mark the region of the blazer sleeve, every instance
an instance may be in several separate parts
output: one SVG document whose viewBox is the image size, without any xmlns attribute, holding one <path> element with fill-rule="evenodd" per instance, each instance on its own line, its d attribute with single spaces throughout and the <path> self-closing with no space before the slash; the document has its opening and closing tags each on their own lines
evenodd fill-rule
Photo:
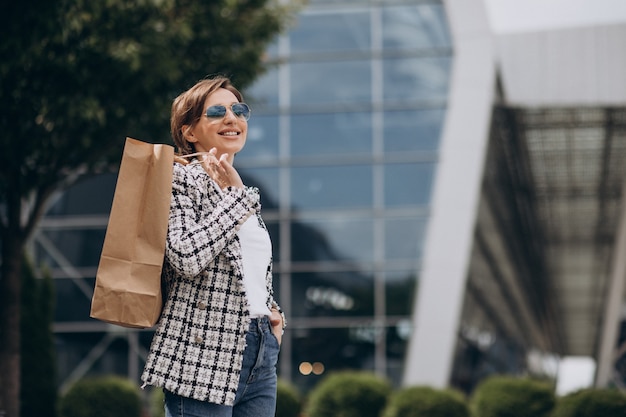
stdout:
<svg viewBox="0 0 626 417">
<path fill-rule="evenodd" d="M 260 202 L 242 188 L 230 187 L 221 193 L 215 188 L 205 172 L 199 167 L 189 168 L 179 164 L 174 164 L 171 204 L 166 245 L 166 257 L 170 264 L 183 276 L 194 277 L 203 272 L 234 237 L 243 222 L 260 207 Z"/>
</svg>

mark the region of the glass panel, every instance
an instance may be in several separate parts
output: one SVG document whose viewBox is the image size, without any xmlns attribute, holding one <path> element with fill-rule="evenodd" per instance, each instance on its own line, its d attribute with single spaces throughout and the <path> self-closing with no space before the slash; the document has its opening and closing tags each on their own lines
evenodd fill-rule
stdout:
<svg viewBox="0 0 626 417">
<path fill-rule="evenodd" d="M 432 185 L 434 164 L 415 163 L 413 164 L 390 164 L 385 166 L 385 205 L 389 207 L 395 206 L 416 205 L 423 205 L 429 203 Z"/>
<path fill-rule="evenodd" d="M 293 383 L 303 392 L 307 392 L 326 376 L 334 371 L 349 369 L 357 369 L 367 371 L 373 371 L 375 344 L 371 341 L 359 336 L 358 331 L 348 328 L 303 328 L 289 330 L 293 332 L 292 363 L 293 374 L 291 375 Z"/>
<path fill-rule="evenodd" d="M 423 242 L 426 223 L 426 218 L 396 218 L 392 219 L 387 219 L 385 223 L 385 259 L 394 259 L 417 260 L 421 259 Z"/>
<path fill-rule="evenodd" d="M 292 260 L 297 261 L 314 261 L 318 260 L 327 261 L 348 260 L 372 262 L 373 258 L 373 224 L 371 219 L 363 218 L 341 217 L 334 217 L 318 220 L 299 221 L 292 231 Z"/>
<path fill-rule="evenodd" d="M 413 304 L 417 282 L 417 278 L 415 270 L 406 270 L 397 271 L 387 271 L 385 274 L 385 294 L 386 314 L 394 316 L 409 316 L 412 314 Z"/>
<path fill-rule="evenodd" d="M 383 60 L 383 76 L 384 100 L 443 100 L 447 98 L 449 74 L 451 58 L 447 57 L 431 57 L 388 59 Z"/>
<path fill-rule="evenodd" d="M 293 155 L 315 155 L 342 154 L 371 153 L 372 147 L 372 130 L 371 113 L 339 113 L 321 114 L 293 115 L 291 121 L 291 150 Z"/>
<path fill-rule="evenodd" d="M 318 271 L 320 272 L 292 273 L 292 299 L 291 314 L 295 317 L 328 317 L 373 315 L 373 277 L 356 271 Z"/>
<path fill-rule="evenodd" d="M 421 49 L 435 47 L 450 47 L 451 43 L 447 28 L 446 16 L 443 6 L 439 4 L 421 4 L 423 5 L 390 6 L 383 8 L 383 46 L 387 49 Z"/>
<path fill-rule="evenodd" d="M 396 326 L 386 328 L 386 347 L 387 377 L 391 382 L 394 387 L 400 387 L 404 376 L 406 352 L 412 326 L 412 321 L 408 318 L 399 322 Z"/>
<path fill-rule="evenodd" d="M 445 113 L 445 109 L 436 109 L 432 110 L 421 110 L 389 111 L 384 113 L 384 151 L 389 152 L 420 151 L 434 151 L 438 149 L 439 142 Z"/>
<path fill-rule="evenodd" d="M 253 85 L 244 91 L 244 99 L 250 106 L 252 110 L 252 117 L 256 117 L 254 112 L 258 109 L 277 107 L 279 103 L 279 68 L 275 67 L 268 70 L 268 71 L 257 78 Z"/>
<path fill-rule="evenodd" d="M 245 146 L 242 151 L 238 153 L 236 159 L 243 158 L 256 158 L 256 160 L 277 158 L 279 154 L 279 138 L 278 115 L 267 116 L 253 115 L 248 124 L 248 133 Z"/>
<path fill-rule="evenodd" d="M 332 11 L 324 13 L 301 14 L 295 27 L 290 34 L 290 45 L 294 53 L 302 53 L 322 51 L 368 51 L 370 47 L 370 15 L 368 10 L 362 11 Z"/>
<path fill-rule="evenodd" d="M 293 206 L 307 209 L 340 207 L 344 208 L 353 207 L 370 207 L 372 203 L 372 166 L 357 165 L 353 166 L 296 167 L 291 169 L 291 193 Z"/>
<path fill-rule="evenodd" d="M 334 105 L 350 102 L 364 102 L 369 103 L 371 99 L 370 85 L 371 81 L 371 66 L 369 60 L 352 61 L 308 62 L 292 63 L 291 68 L 291 102 L 295 105 L 329 104 Z"/>
<path fill-rule="evenodd" d="M 261 199 L 262 209 L 269 210 L 274 210 L 278 209 L 279 181 L 279 168 L 245 168 L 238 171 L 245 185 L 258 187 L 261 195 Z"/>
<path fill-rule="evenodd" d="M 55 247 L 61 254 L 72 266 L 79 267 L 86 267 L 97 266 L 99 262 L 106 230 L 104 229 L 84 229 L 80 230 L 54 230 L 42 231 L 47 238 L 53 243 Z M 45 249 L 42 249 L 40 262 L 49 262 L 48 265 L 56 265 L 53 259 L 47 255 Z"/>
<path fill-rule="evenodd" d="M 90 321 L 91 299 L 87 297 L 83 291 L 78 287 L 74 280 L 68 279 L 55 279 L 54 282 L 55 289 L 54 290 L 56 299 L 55 304 L 55 313 L 54 322 L 60 322 L 67 321 L 71 322 L 76 321 Z M 94 288 L 95 278 L 89 279 L 84 278 L 82 283 L 83 287 Z"/>
<path fill-rule="evenodd" d="M 103 174 L 86 178 L 67 190 L 62 195 L 46 213 L 48 215 L 83 215 L 104 214 L 108 215 L 110 211 L 117 178 L 117 174 Z"/>
</svg>

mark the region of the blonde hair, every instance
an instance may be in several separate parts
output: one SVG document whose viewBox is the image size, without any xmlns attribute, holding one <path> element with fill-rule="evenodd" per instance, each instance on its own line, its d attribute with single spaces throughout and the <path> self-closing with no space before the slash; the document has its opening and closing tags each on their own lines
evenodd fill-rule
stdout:
<svg viewBox="0 0 626 417">
<path fill-rule="evenodd" d="M 234 94 L 239 102 L 243 102 L 243 96 L 232 84 L 228 78 L 221 76 L 217 76 L 212 78 L 202 80 L 197 83 L 174 99 L 171 111 L 170 126 L 172 138 L 179 154 L 183 155 L 196 152 L 194 144 L 187 141 L 183 134 L 182 130 L 183 126 L 188 125 L 192 128 L 196 125 L 201 118 L 205 110 L 204 105 L 207 97 L 217 90 L 221 88 L 227 89 Z"/>
</svg>

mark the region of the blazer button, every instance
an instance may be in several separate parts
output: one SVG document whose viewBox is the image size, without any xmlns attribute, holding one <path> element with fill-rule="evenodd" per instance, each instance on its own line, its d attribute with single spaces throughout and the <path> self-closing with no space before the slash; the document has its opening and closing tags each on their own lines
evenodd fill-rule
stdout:
<svg viewBox="0 0 626 417">
<path fill-rule="evenodd" d="M 201 301 L 198 305 L 198 308 L 201 310 L 205 310 L 207 307 L 206 303 L 202 302 Z"/>
<path fill-rule="evenodd" d="M 195 336 L 194 341 L 196 341 L 194 342 L 198 344 L 202 343 L 202 338 L 199 336 Z"/>
</svg>

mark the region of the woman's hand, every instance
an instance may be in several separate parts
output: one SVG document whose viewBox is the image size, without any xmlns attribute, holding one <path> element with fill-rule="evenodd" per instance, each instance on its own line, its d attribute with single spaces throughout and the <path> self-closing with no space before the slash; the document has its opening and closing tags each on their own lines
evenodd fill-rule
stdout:
<svg viewBox="0 0 626 417">
<path fill-rule="evenodd" d="M 277 339 L 280 345 L 282 341 L 283 329 L 283 319 L 281 313 L 275 308 L 271 308 L 270 324 L 272 328 L 272 332 Z"/>
<path fill-rule="evenodd" d="M 208 153 L 203 155 L 203 166 L 205 170 L 218 185 L 222 190 L 230 186 L 241 188 L 245 187 L 238 173 L 228 160 L 228 154 L 226 153 L 222 154 L 218 159 L 216 154 L 217 152 L 216 148 L 212 148 Z"/>
</svg>

